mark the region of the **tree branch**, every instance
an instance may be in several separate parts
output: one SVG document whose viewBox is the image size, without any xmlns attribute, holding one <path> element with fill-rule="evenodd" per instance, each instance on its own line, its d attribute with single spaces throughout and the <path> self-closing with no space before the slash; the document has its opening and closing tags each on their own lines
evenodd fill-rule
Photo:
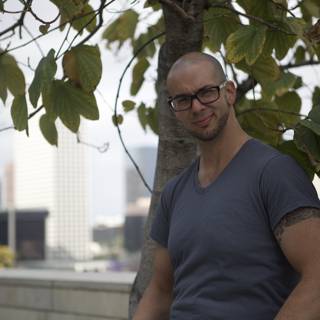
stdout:
<svg viewBox="0 0 320 320">
<path fill-rule="evenodd" d="M 284 70 L 292 68 L 296 68 L 305 66 L 318 65 L 320 64 L 320 61 L 311 60 L 307 60 L 309 61 L 305 61 L 300 63 L 289 63 L 285 65 L 280 66 L 280 69 Z"/>
<path fill-rule="evenodd" d="M 139 48 L 136 51 L 126 66 L 120 78 L 116 96 L 114 110 L 114 116 L 116 120 L 118 116 L 117 109 L 118 101 L 122 84 L 123 79 L 127 71 L 132 63 L 141 51 L 151 43 L 158 38 L 164 35 L 165 33 L 166 32 L 161 32 L 150 39 Z M 121 143 L 125 151 L 138 173 L 143 183 L 148 190 L 151 194 L 153 193 L 152 188 L 148 185 L 141 172 L 138 166 L 129 152 L 124 142 L 119 124 L 116 121 L 116 126 Z"/>
<path fill-rule="evenodd" d="M 277 26 L 259 17 L 250 15 L 245 13 L 243 13 L 235 9 L 231 6 L 227 6 L 219 4 L 211 4 L 210 6 L 214 8 L 220 8 L 228 10 L 236 14 L 247 18 L 247 19 L 256 21 L 262 24 L 267 26 L 272 29 L 277 30 L 284 33 L 288 35 L 296 35 L 296 34 L 280 28 Z"/>
<path fill-rule="evenodd" d="M 292 11 L 296 9 L 301 6 L 301 4 L 305 1 L 303 0 L 299 2 L 298 1 L 297 5 L 296 5 L 288 10 Z"/>
<path fill-rule="evenodd" d="M 236 100 L 235 104 L 236 104 L 240 101 L 243 96 L 245 96 L 248 91 L 252 89 L 257 85 L 257 81 L 253 78 L 250 76 L 248 76 L 248 78 L 241 82 L 241 83 L 237 88 Z"/>
<path fill-rule="evenodd" d="M 189 15 L 179 6 L 174 2 L 171 0 L 159 0 L 159 4 L 160 3 L 164 5 L 166 5 L 169 7 L 178 14 L 181 18 L 187 22 L 194 22 L 195 20 L 195 18 L 193 16 Z"/>
<path fill-rule="evenodd" d="M 282 3 L 278 3 L 273 0 L 269 0 L 273 5 L 285 11 L 291 15 L 291 16 L 295 18 L 296 17 L 294 13 L 284 5 Z"/>
<path fill-rule="evenodd" d="M 91 13 L 95 13 L 99 10 L 93 10 L 79 17 L 75 17 L 70 20 L 66 21 L 62 24 L 52 29 L 48 30 L 49 31 L 45 34 L 41 34 L 33 39 L 15 47 L 5 50 L 4 51 L 0 53 L 0 56 L 4 54 L 21 48 L 24 47 L 33 42 L 33 41 L 45 36 L 50 33 L 57 30 L 63 26 L 64 26 L 69 23 L 71 23 L 86 16 L 93 14 Z M 1 37 L 1 33 L 0 35 Z M 9 30 L 10 32 L 10 29 Z"/>
<path fill-rule="evenodd" d="M 266 108 L 260 107 L 262 108 L 252 108 L 245 110 L 242 111 L 237 114 L 237 116 L 241 116 L 247 113 L 256 112 L 273 112 L 287 114 L 296 116 L 303 117 L 307 118 L 308 116 L 306 115 L 295 112 L 294 112 L 283 110 L 278 109 Z"/>
<path fill-rule="evenodd" d="M 21 12 L 21 14 L 18 20 L 12 25 L 6 29 L 0 32 L 0 37 L 8 32 L 13 31 L 18 27 L 23 25 L 24 19 L 30 5 L 32 1 L 33 0 L 28 0 L 25 5 L 24 8 Z"/>
</svg>

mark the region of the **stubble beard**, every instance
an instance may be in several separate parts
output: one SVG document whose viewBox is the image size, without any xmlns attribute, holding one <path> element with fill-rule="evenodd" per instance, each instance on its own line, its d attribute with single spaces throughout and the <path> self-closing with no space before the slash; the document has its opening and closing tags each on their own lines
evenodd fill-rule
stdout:
<svg viewBox="0 0 320 320">
<path fill-rule="evenodd" d="M 212 129 L 211 130 L 200 133 L 190 130 L 189 131 L 190 134 L 197 139 L 204 142 L 208 141 L 212 141 L 216 139 L 222 132 L 226 126 L 229 116 L 230 112 L 230 108 L 228 105 L 228 109 L 223 114 L 217 121 L 216 126 Z"/>
</svg>

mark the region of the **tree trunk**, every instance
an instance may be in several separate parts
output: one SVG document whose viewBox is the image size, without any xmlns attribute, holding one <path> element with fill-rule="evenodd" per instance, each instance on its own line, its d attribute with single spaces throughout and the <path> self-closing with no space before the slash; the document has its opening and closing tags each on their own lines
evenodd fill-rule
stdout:
<svg viewBox="0 0 320 320">
<path fill-rule="evenodd" d="M 141 297 L 150 280 L 152 273 L 153 254 L 154 244 L 149 237 L 150 228 L 152 223 L 155 211 L 158 204 L 161 192 L 166 182 L 172 177 L 176 175 L 189 165 L 194 158 L 196 153 L 196 147 L 194 141 L 179 124 L 176 120 L 174 115 L 170 110 L 167 103 L 166 78 L 169 70 L 171 66 L 179 57 L 188 52 L 201 50 L 203 35 L 203 15 L 207 1 L 202 0 L 176 1 L 165 1 L 162 8 L 165 20 L 166 34 L 166 40 L 160 51 L 158 61 L 158 69 L 157 88 L 159 112 L 159 139 L 157 161 L 155 180 L 149 213 L 145 228 L 145 242 L 142 251 L 142 255 L 139 269 L 132 288 L 129 305 L 129 318 L 131 320 Z M 184 12 L 176 9 L 178 5 Z"/>
</svg>

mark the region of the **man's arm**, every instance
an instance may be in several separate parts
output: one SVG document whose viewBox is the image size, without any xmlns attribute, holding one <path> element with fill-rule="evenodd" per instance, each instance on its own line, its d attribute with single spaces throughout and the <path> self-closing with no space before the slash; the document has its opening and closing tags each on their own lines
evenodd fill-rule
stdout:
<svg viewBox="0 0 320 320">
<path fill-rule="evenodd" d="M 170 258 L 167 249 L 161 246 L 156 246 L 155 253 L 153 273 L 150 283 L 145 292 L 140 302 L 136 312 L 132 320 L 168 320 L 172 299 L 173 277 L 173 271 Z"/>
<path fill-rule="evenodd" d="M 283 252 L 292 266 L 301 274 L 301 280 L 292 292 L 282 307 L 274 320 L 320 320 L 320 218 L 320 209 L 312 208 L 300 208 L 286 215 L 277 226 L 274 233 L 279 244 Z"/>
</svg>

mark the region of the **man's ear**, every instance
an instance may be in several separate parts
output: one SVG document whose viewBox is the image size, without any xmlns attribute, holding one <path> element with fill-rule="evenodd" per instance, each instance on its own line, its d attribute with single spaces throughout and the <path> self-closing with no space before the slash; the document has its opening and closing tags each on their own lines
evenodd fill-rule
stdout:
<svg viewBox="0 0 320 320">
<path fill-rule="evenodd" d="M 225 91 L 226 99 L 229 105 L 234 105 L 236 100 L 236 96 L 237 90 L 233 81 L 229 80 L 228 80 L 225 86 Z"/>
</svg>

